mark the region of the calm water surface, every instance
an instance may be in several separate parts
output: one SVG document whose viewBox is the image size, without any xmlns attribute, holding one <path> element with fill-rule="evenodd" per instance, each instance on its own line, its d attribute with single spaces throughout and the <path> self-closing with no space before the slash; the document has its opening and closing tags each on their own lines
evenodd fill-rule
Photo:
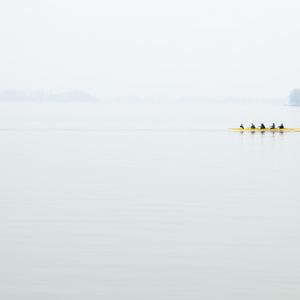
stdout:
<svg viewBox="0 0 300 300">
<path fill-rule="evenodd" d="M 122 107 L 71 107 L 34 105 L 28 106 L 2 104 L 0 127 L 0 242 L 0 297 L 5 300 L 30 299 L 104 299 L 108 300 L 197 299 L 265 299 L 300 299 L 300 218 L 299 174 L 300 158 L 300 133 L 270 134 L 231 133 L 225 130 L 243 121 L 285 122 L 292 126 L 300 126 L 300 110 L 286 107 L 194 106 L 159 106 L 126 108 Z"/>
</svg>

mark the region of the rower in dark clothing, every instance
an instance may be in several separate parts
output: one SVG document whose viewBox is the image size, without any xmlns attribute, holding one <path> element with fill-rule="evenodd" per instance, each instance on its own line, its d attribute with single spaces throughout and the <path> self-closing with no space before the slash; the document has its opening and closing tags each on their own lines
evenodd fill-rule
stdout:
<svg viewBox="0 0 300 300">
<path fill-rule="evenodd" d="M 271 129 L 275 129 L 275 123 L 272 123 L 271 127 L 269 128 Z"/>
<path fill-rule="evenodd" d="M 241 129 L 244 129 L 244 127 L 242 123 L 240 126 Z"/>
<path fill-rule="evenodd" d="M 252 123 L 251 122 L 251 127 L 249 128 L 254 129 L 256 128 L 254 124 Z"/>
<path fill-rule="evenodd" d="M 284 129 L 284 126 L 282 122 L 281 125 L 277 128 L 281 129 Z"/>
<path fill-rule="evenodd" d="M 261 122 L 260 129 L 265 129 L 266 128 L 264 124 L 262 123 Z"/>
</svg>

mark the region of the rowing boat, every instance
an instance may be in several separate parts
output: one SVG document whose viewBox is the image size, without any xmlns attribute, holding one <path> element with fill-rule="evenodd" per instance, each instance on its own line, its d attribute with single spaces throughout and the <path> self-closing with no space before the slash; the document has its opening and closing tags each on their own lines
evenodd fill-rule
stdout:
<svg viewBox="0 0 300 300">
<path fill-rule="evenodd" d="M 249 128 L 229 128 L 229 130 L 239 132 L 300 132 L 300 128 L 285 128 L 281 129 L 277 128 L 273 129 L 267 128 L 263 129 L 257 128 L 253 129 Z"/>
</svg>

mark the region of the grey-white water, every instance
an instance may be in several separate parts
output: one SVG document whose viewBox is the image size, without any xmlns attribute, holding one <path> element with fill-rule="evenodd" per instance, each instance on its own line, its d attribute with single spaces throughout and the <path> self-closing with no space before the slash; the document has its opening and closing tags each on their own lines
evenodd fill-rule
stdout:
<svg viewBox="0 0 300 300">
<path fill-rule="evenodd" d="M 284 122 L 287 126 L 300 127 L 300 108 L 282 106 L 202 105 L 156 105 L 40 104 L 2 104 L 0 109 L 0 297 L 5 300 L 104 299 L 108 300 L 197 299 L 229 300 L 252 299 L 300 299 L 300 238 L 299 199 L 300 133 L 270 134 L 231 133 L 227 129 L 243 122 Z"/>
</svg>

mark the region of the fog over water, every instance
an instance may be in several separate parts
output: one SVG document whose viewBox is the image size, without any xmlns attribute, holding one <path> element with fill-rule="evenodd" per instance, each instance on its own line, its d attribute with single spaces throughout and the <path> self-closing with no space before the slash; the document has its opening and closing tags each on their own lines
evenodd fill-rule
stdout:
<svg viewBox="0 0 300 300">
<path fill-rule="evenodd" d="M 269 105 L 228 105 L 226 111 L 224 105 L 125 105 L 113 106 L 94 103 L 84 104 L 34 104 L 30 106 L 2 103 L 0 111 L 0 180 L 1 184 L 0 195 L 0 265 L 1 297 L 8 300 L 25 299 L 155 299 L 159 298 L 170 299 L 298 299 L 300 294 L 299 269 L 299 183 L 298 176 L 300 133 L 271 134 L 229 132 L 227 128 L 245 121 L 283 122 L 290 126 L 298 125 L 300 110 L 296 107 Z"/>
<path fill-rule="evenodd" d="M 253 0 L 248 2 L 235 0 L 153 0 L 148 2 L 139 0 L 11 0 L 0 2 L 0 258 L 0 299 L 7 300 L 99 300 L 151 300 L 155 299 L 190 300 L 298 300 L 300 296 L 299 186 L 300 132 L 270 133 L 231 132 L 227 128 L 264 122 L 267 127 L 273 123 L 300 128 L 300 107 L 287 106 L 289 93 L 293 90 L 290 104 L 298 104 L 300 65 L 300 25 L 298 0 Z"/>
<path fill-rule="evenodd" d="M 1 38 L 0 59 L 1 70 L 0 79 L 0 89 L 12 88 L 34 90 L 39 89 L 46 90 L 83 89 L 103 99 L 145 97 L 163 100 L 184 97 L 201 98 L 214 97 L 221 98 L 235 96 L 242 97 L 286 97 L 291 90 L 299 85 L 300 59 L 299 61 L 300 43 L 299 37 L 300 23 L 298 15 L 300 4 L 298 0 L 254 0 L 247 3 L 235 0 L 198 1 L 194 0 L 155 0 L 148 2 L 133 0 L 115 0 L 107 1 L 85 0 L 26 0 L 12 0 L 0 2 L 0 34 Z"/>
</svg>

